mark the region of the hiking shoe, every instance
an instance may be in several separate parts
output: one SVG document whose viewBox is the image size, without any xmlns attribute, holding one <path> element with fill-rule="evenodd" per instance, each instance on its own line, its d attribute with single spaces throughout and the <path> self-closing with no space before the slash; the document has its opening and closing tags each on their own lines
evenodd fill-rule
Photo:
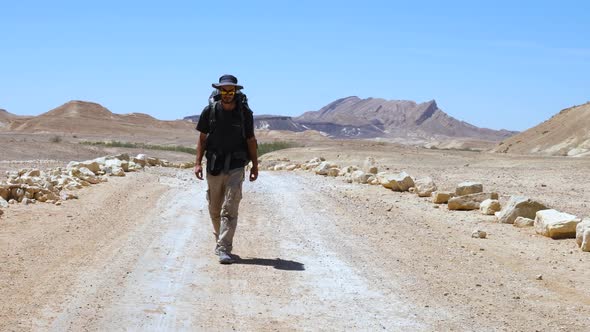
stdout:
<svg viewBox="0 0 590 332">
<path fill-rule="evenodd" d="M 220 251 L 220 247 L 217 245 L 216 244 L 215 250 L 215 252 L 214 250 L 216 256 L 219 256 Z"/>
<path fill-rule="evenodd" d="M 231 264 L 235 261 L 233 259 L 227 252 L 220 250 L 218 255 L 219 257 L 219 263 L 224 264 Z"/>
</svg>

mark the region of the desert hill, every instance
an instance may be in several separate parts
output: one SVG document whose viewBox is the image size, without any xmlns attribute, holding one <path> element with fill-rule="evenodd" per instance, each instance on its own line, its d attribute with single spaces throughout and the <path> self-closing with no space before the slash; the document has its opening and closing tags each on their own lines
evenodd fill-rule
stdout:
<svg viewBox="0 0 590 332">
<path fill-rule="evenodd" d="M 362 99 L 354 96 L 337 100 L 327 105 L 318 111 L 307 112 L 293 120 L 307 127 L 325 132 L 334 137 L 417 137 L 430 139 L 441 137 L 476 138 L 482 140 L 499 141 L 516 133 L 505 130 L 500 131 L 477 127 L 463 121 L 458 120 L 448 115 L 440 109 L 434 100 L 419 104 L 413 101 L 401 100 L 388 100 L 377 98 Z"/>
<path fill-rule="evenodd" d="M 580 156 L 590 155 L 590 102 L 585 104 L 565 109 L 544 122 L 519 134 L 509 138 L 498 144 L 494 149 L 495 152 L 509 153 L 528 154 L 533 153 L 547 155 Z"/>
<path fill-rule="evenodd" d="M 4 109 L 0 109 L 0 126 L 3 126 L 10 122 L 14 115 L 8 112 Z"/>
<path fill-rule="evenodd" d="M 0 130 L 6 130 L 6 129 L 11 127 L 12 125 L 21 123 L 33 117 L 25 116 L 20 116 L 10 113 L 4 109 L 0 109 Z"/>
<path fill-rule="evenodd" d="M 65 133 L 74 134 L 146 136 L 155 135 L 180 135 L 185 134 L 194 136 L 194 124 L 187 121 L 164 121 L 158 120 L 146 114 L 139 113 L 121 114 L 116 114 L 99 104 L 85 101 L 70 101 L 54 109 L 35 117 L 30 117 L 22 121 L 13 122 L 8 129 L 15 132 L 38 133 Z"/>
</svg>

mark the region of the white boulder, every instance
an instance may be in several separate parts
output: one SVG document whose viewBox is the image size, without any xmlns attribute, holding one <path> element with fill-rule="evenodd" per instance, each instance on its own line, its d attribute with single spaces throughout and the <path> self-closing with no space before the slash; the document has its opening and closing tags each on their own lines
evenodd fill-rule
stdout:
<svg viewBox="0 0 590 332">
<path fill-rule="evenodd" d="M 479 210 L 481 202 L 482 202 L 488 199 L 498 200 L 498 193 L 476 193 L 467 195 L 452 197 L 448 202 L 448 210 Z"/>
<path fill-rule="evenodd" d="M 576 227 L 576 243 L 580 246 L 583 251 L 589 252 L 590 250 L 590 218 L 584 218 Z"/>
<path fill-rule="evenodd" d="M 576 238 L 576 226 L 582 221 L 577 216 L 551 209 L 547 210 L 537 211 L 534 223 L 535 231 L 539 234 L 555 239 L 566 238 Z"/>
<path fill-rule="evenodd" d="M 387 173 L 381 173 L 377 174 L 377 178 L 383 187 L 390 189 L 394 191 L 407 191 L 415 185 L 413 180 L 410 175 L 403 171 L 397 174 Z"/>
<path fill-rule="evenodd" d="M 479 193 L 483 192 L 483 184 L 479 182 L 468 181 L 460 183 L 456 188 L 455 193 L 458 196 L 460 196 L 472 194 Z"/>
<path fill-rule="evenodd" d="M 525 218 L 534 219 L 536 216 L 537 211 L 549 209 L 545 205 L 539 202 L 533 200 L 527 197 L 521 196 L 511 196 L 511 197 L 505 207 L 501 210 L 497 216 L 499 223 L 505 223 L 510 224 L 514 223 L 515 219 L 520 216 Z"/>
<path fill-rule="evenodd" d="M 358 171 L 354 171 L 351 175 L 352 182 L 360 183 L 362 184 L 366 184 L 373 175 L 369 173 L 366 173 L 361 170 L 356 170 Z"/>
<path fill-rule="evenodd" d="M 436 204 L 444 204 L 448 203 L 449 199 L 453 197 L 454 197 L 454 193 L 446 192 L 436 191 L 431 194 L 432 196 L 432 202 Z"/>
<path fill-rule="evenodd" d="M 338 176 L 344 176 L 352 174 L 353 172 L 358 170 L 358 167 L 354 166 L 347 166 L 343 168 L 340 171 Z"/>
<path fill-rule="evenodd" d="M 437 187 L 436 185 L 431 177 L 424 177 L 426 178 L 422 178 L 415 181 L 415 191 L 419 197 L 427 197 L 431 196 L 433 192 L 437 191 Z"/>
<path fill-rule="evenodd" d="M 125 173 L 123 169 L 119 167 L 113 167 L 111 170 L 110 175 L 115 176 L 121 177 L 125 176 Z"/>
<path fill-rule="evenodd" d="M 339 166 L 330 162 L 324 161 L 325 162 L 321 162 L 314 170 L 315 173 L 319 175 L 328 175 L 328 170 L 332 168 L 336 168 Z"/>
</svg>

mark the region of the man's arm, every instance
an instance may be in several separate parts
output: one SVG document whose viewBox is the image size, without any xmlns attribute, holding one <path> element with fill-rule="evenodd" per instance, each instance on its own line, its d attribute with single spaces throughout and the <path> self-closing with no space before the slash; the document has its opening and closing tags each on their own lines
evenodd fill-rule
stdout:
<svg viewBox="0 0 590 332">
<path fill-rule="evenodd" d="M 196 155 L 195 170 L 195 174 L 198 179 L 203 180 L 203 174 L 202 161 L 206 148 L 206 142 L 207 134 L 201 132 L 198 139 L 196 151 L 197 151 Z"/>
<path fill-rule="evenodd" d="M 258 166 L 257 145 L 257 141 L 255 136 L 251 136 L 253 137 L 247 139 L 247 143 L 248 151 L 250 158 L 252 162 L 252 167 L 250 173 L 250 178 L 249 176 L 250 181 L 254 181 L 257 179 L 258 175 Z"/>
</svg>

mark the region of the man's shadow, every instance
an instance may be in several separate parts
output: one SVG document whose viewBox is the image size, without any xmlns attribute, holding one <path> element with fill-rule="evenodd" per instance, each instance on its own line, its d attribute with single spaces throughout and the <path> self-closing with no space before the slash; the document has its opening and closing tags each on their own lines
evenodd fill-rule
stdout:
<svg viewBox="0 0 590 332">
<path fill-rule="evenodd" d="M 238 255 L 232 254 L 234 258 L 234 264 L 254 265 L 267 266 L 271 266 L 278 270 L 297 271 L 305 271 L 304 264 L 294 261 L 289 260 L 285 260 L 278 258 L 274 259 L 256 258 L 242 258 Z"/>
</svg>

